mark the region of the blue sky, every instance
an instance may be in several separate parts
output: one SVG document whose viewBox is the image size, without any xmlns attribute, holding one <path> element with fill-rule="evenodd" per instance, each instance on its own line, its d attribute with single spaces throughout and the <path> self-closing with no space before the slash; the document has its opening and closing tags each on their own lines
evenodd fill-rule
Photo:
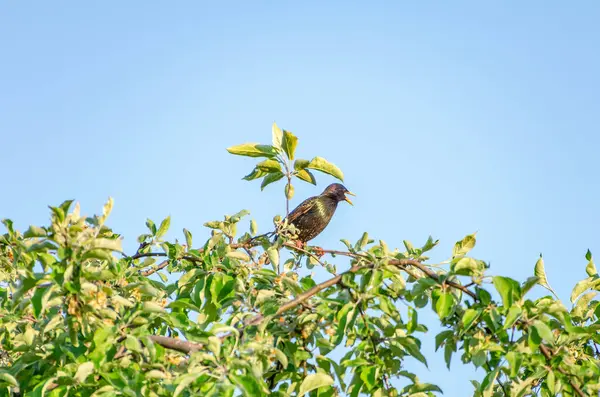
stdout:
<svg viewBox="0 0 600 397">
<path fill-rule="evenodd" d="M 0 218 L 11 217 L 20 229 L 49 220 L 47 206 L 74 197 L 87 215 L 98 212 L 109 195 L 116 200 L 110 226 L 127 237 L 125 245 L 131 250 L 147 216 L 157 221 L 171 214 L 174 238 L 184 226 L 200 238 L 208 234 L 201 224 L 247 207 L 265 232 L 274 214 L 285 211 L 281 185 L 270 186 L 261 194 L 259 184 L 239 180 L 252 168 L 253 161 L 228 155 L 224 148 L 248 141 L 269 142 L 272 121 L 300 136 L 298 157 L 321 155 L 343 168 L 346 186 L 358 195 L 354 207 L 341 206 L 330 226 L 314 243 L 329 248 L 342 248 L 339 238 L 358 239 L 364 230 L 398 247 L 404 238 L 421 245 L 430 234 L 442 241 L 433 258 L 446 259 L 455 240 L 478 230 L 478 244 L 472 255 L 492 262 L 491 272 L 523 279 L 531 275 L 539 252 L 544 254 L 549 280 L 566 304 L 573 284 L 585 276 L 585 250 L 600 253 L 597 228 L 599 222 L 598 119 L 600 104 L 599 5 L 595 2 L 456 2 L 432 5 L 421 2 L 229 2 L 217 3 L 182 1 L 174 5 L 132 1 L 121 3 L 7 3 L 0 6 L 0 143 L 3 163 Z M 483 375 L 457 365 L 447 372 L 441 354 L 428 353 L 430 370 L 408 363 L 423 380 L 438 383 L 449 397 L 470 395 L 469 378 Z M 297 186 L 293 206 L 303 198 L 320 192 L 332 179 L 318 175 L 319 186 Z"/>
</svg>

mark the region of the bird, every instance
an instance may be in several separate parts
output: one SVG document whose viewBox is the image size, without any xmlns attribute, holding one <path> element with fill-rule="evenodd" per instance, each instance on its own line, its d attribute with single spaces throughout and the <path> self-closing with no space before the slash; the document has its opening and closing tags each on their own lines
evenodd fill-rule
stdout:
<svg viewBox="0 0 600 397">
<path fill-rule="evenodd" d="M 287 217 L 287 224 L 293 224 L 298 231 L 296 241 L 303 245 L 317 236 L 327 227 L 333 216 L 340 202 L 345 201 L 352 205 L 352 201 L 345 195 L 350 195 L 355 196 L 355 194 L 349 191 L 346 187 L 339 183 L 332 183 L 318 196 L 309 197 L 292 210 Z"/>
</svg>

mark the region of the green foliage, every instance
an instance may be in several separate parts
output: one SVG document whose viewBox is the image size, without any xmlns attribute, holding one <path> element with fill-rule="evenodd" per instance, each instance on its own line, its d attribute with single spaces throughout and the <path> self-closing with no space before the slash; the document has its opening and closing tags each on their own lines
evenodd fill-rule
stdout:
<svg viewBox="0 0 600 397">
<path fill-rule="evenodd" d="M 430 237 L 420 249 L 407 240 L 397 249 L 365 233 L 354 242 L 343 240 L 346 252 L 298 248 L 285 232 L 274 242 L 256 237 L 258 226 L 246 210 L 205 223 L 211 237 L 199 243 L 188 229 L 183 230 L 184 244 L 164 239 L 170 227 L 170 216 L 158 223 L 147 219 L 147 232 L 138 237 L 139 248 L 134 253 L 123 253 L 121 236 L 106 226 L 114 202 L 110 198 L 99 216 L 81 217 L 79 207 L 70 200 L 50 209 L 51 221 L 47 226 L 31 226 L 21 234 L 8 219 L 3 220 L 6 231 L 0 238 L 0 395 L 43 396 L 254 396 L 270 394 L 276 396 L 433 396 L 442 393 L 437 385 L 419 380 L 405 365 L 411 361 L 423 364 L 443 358 L 450 369 L 453 357 L 483 370 L 481 378 L 472 380 L 474 396 L 590 396 L 600 392 L 600 303 L 594 299 L 600 287 L 600 280 L 590 252 L 586 254 L 588 276 L 574 287 L 569 309 L 553 295 L 532 299 L 528 295 L 537 284 L 551 291 L 541 256 L 533 268 L 534 276 L 522 283 L 507 277 L 490 275 L 487 263 L 469 255 L 477 242 L 474 233 L 456 243 L 446 262 L 434 264 L 425 255 L 439 243 Z M 323 158 L 295 159 L 298 138 L 273 124 L 272 145 L 244 144 L 227 149 L 233 154 L 262 158 L 245 180 L 262 179 L 263 187 L 285 177 L 286 201 L 293 197 L 292 179 L 316 184 L 312 169 L 343 179 L 341 171 Z M 424 310 L 436 313 L 442 331 L 432 336 L 419 318 Z M 333 276 L 318 284 L 303 267 L 321 266 Z M 421 350 L 421 338 L 433 338 L 440 357 L 425 357 Z M 332 255 L 348 259 L 348 265 L 334 264 L 327 261 Z M 165 272 L 178 275 L 171 283 Z"/>
</svg>

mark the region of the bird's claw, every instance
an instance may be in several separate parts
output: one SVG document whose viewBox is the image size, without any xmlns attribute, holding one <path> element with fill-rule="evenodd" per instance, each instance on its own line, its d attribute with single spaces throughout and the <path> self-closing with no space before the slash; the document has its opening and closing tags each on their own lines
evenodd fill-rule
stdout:
<svg viewBox="0 0 600 397">
<path fill-rule="evenodd" d="M 321 247 L 316 246 L 314 247 L 313 248 L 313 252 L 316 257 L 321 258 L 325 253 L 323 249 Z"/>
</svg>

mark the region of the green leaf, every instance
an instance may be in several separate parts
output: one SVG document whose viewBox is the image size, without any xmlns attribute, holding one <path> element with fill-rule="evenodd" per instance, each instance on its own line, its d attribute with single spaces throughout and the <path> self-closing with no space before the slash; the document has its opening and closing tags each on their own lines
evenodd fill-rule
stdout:
<svg viewBox="0 0 600 397">
<path fill-rule="evenodd" d="M 425 244 L 421 249 L 421 250 L 423 253 L 429 251 L 439 244 L 439 240 L 433 240 L 432 236 L 429 236 Z"/>
<path fill-rule="evenodd" d="M 316 374 L 311 374 L 306 377 L 302 383 L 299 390 L 298 395 L 300 397 L 309 392 L 316 389 L 332 385 L 334 381 L 332 377 L 326 374 L 320 373 L 314 373 Z"/>
<path fill-rule="evenodd" d="M 283 149 L 290 160 L 294 160 L 294 156 L 298 140 L 298 138 L 290 132 L 285 130 L 283 130 L 283 144 L 282 142 Z"/>
<path fill-rule="evenodd" d="M 409 320 L 407 324 L 407 331 L 409 334 L 414 332 L 417 328 L 418 324 L 418 311 L 409 306 L 408 309 L 408 316 Z"/>
<path fill-rule="evenodd" d="M 285 194 L 287 199 L 290 200 L 292 199 L 294 195 L 294 190 L 295 192 L 293 185 L 292 185 L 288 183 L 288 184 L 285 185 Z"/>
<path fill-rule="evenodd" d="M 112 197 L 109 197 L 107 201 L 103 207 L 103 214 L 99 219 L 98 226 L 103 226 L 106 221 L 108 217 L 112 211 L 114 205 L 114 201 Z"/>
<path fill-rule="evenodd" d="M 489 389 L 493 391 L 493 385 L 496 379 L 501 368 L 499 365 L 497 368 L 487 374 L 482 382 L 480 389 L 481 393 Z"/>
<path fill-rule="evenodd" d="M 541 254 L 540 253 L 540 257 L 536 263 L 534 271 L 534 275 L 539 278 L 538 283 L 538 284 L 542 286 L 552 292 L 552 293 L 556 295 L 554 291 L 550 286 L 547 280 L 544 264 L 544 262 Z"/>
<path fill-rule="evenodd" d="M 294 169 L 295 171 L 299 171 L 303 170 L 309 165 L 310 161 L 303 159 L 298 159 L 294 161 Z"/>
<path fill-rule="evenodd" d="M 193 373 L 187 374 L 182 376 L 177 379 L 177 387 L 174 392 L 173 397 L 177 397 L 178 396 L 192 383 L 201 376 L 203 375 L 203 371 L 198 373 Z"/>
<path fill-rule="evenodd" d="M 481 310 L 477 310 L 470 308 L 464 312 L 464 313 L 461 320 L 465 331 L 469 329 L 473 323 L 479 316 L 481 312 L 479 311 Z"/>
<path fill-rule="evenodd" d="M 40 316 L 44 311 L 49 298 L 47 293 L 49 290 L 49 288 L 45 288 L 37 287 L 31 301 L 33 308 L 35 318 L 40 318 Z"/>
<path fill-rule="evenodd" d="M 440 318 L 443 319 L 447 317 L 452 311 L 454 304 L 454 297 L 452 293 L 448 292 L 443 292 L 440 296 L 436 302 L 435 309 Z"/>
<path fill-rule="evenodd" d="M 237 155 L 251 157 L 264 157 L 271 158 L 276 156 L 276 152 L 273 146 L 269 145 L 263 145 L 255 143 L 246 143 L 244 144 L 238 145 L 227 148 L 227 151 L 232 154 Z"/>
<path fill-rule="evenodd" d="M 153 236 L 156 235 L 157 229 L 155 224 L 152 220 L 148 218 L 146 221 L 146 225 Z"/>
<path fill-rule="evenodd" d="M 504 325 L 504 329 L 507 329 L 513 326 L 513 325 L 517 320 L 518 319 L 522 312 L 522 308 L 518 306 L 514 305 L 512 306 L 511 306 L 506 316 Z"/>
<path fill-rule="evenodd" d="M 183 231 L 186 241 L 187 248 L 188 250 L 192 248 L 192 234 L 188 229 L 184 228 Z"/>
<path fill-rule="evenodd" d="M 364 384 L 367 388 L 367 390 L 371 390 L 372 389 L 376 386 L 377 382 L 377 376 L 376 378 L 377 371 L 377 367 L 373 366 L 365 366 L 360 369 L 360 377 Z"/>
<path fill-rule="evenodd" d="M 442 344 L 446 340 L 454 335 L 454 332 L 451 330 L 445 330 L 447 331 L 443 331 L 436 335 L 435 340 L 435 350 L 437 351 Z"/>
<path fill-rule="evenodd" d="M 588 265 L 587 263 L 586 270 L 587 274 L 591 277 L 597 275 L 598 273 L 596 267 L 592 258 L 592 253 L 588 250 L 586 254 L 586 258 L 588 261 Z"/>
<path fill-rule="evenodd" d="M 248 262 L 250 261 L 250 257 L 245 252 L 235 251 L 229 251 L 226 256 L 229 258 L 237 259 L 244 262 Z"/>
<path fill-rule="evenodd" d="M 476 233 L 468 235 L 460 241 L 456 243 L 453 249 L 453 257 L 465 255 L 472 249 L 473 249 L 476 243 Z"/>
<path fill-rule="evenodd" d="M 453 269 L 454 272 L 463 274 L 468 275 L 479 272 L 480 269 L 478 263 L 475 259 L 468 257 L 462 257 L 454 264 Z"/>
<path fill-rule="evenodd" d="M 550 327 L 545 323 L 539 320 L 535 320 L 533 323 L 533 326 L 537 331 L 540 337 L 546 341 L 553 344 L 554 342 L 554 335 Z"/>
<path fill-rule="evenodd" d="M 251 173 L 242 178 L 244 180 L 250 181 L 253 180 L 258 179 L 268 174 L 268 172 L 255 168 Z"/>
<path fill-rule="evenodd" d="M 589 303 L 598 293 L 597 291 L 593 291 L 584 294 L 579 297 L 576 303 L 574 308 L 571 313 L 573 317 L 584 317 L 586 312 L 590 309 Z"/>
<path fill-rule="evenodd" d="M 494 276 L 493 281 L 494 285 L 500 294 L 502 298 L 503 304 L 506 307 L 511 307 L 514 302 L 520 298 L 520 287 L 518 283 L 514 280 L 510 278 L 506 277 L 498 276 Z"/>
<path fill-rule="evenodd" d="M 261 186 L 261 190 L 262 190 L 267 186 L 272 183 L 276 182 L 284 177 L 284 174 L 281 172 L 276 172 L 274 173 L 270 173 L 264 178 L 262 183 Z"/>
<path fill-rule="evenodd" d="M 406 337 L 404 338 L 399 338 L 398 341 L 401 345 L 405 347 L 406 351 L 413 357 L 420 361 L 427 367 L 427 363 L 426 359 L 421 352 L 420 348 L 415 339 L 411 337 Z"/>
<path fill-rule="evenodd" d="M 9 384 L 15 387 L 19 387 L 19 384 L 17 380 L 9 373 L 3 370 L 0 370 L 0 382 L 4 382 Z"/>
<path fill-rule="evenodd" d="M 274 122 L 272 126 L 272 141 L 273 147 L 280 149 L 283 149 L 282 142 L 283 144 L 283 134 L 282 130 L 278 127 L 276 123 Z"/>
<path fill-rule="evenodd" d="M 517 376 L 519 372 L 522 367 L 523 358 L 522 354 L 521 354 L 517 352 L 511 351 L 506 354 L 506 358 L 509 363 L 510 367 L 510 376 L 514 378 L 515 377 Z"/>
<path fill-rule="evenodd" d="M 335 339 L 333 343 L 336 345 L 341 342 L 345 335 L 346 328 L 351 317 L 354 316 L 355 308 L 356 305 L 352 302 L 347 302 L 336 314 L 336 318 L 338 322 L 337 330 Z"/>
<path fill-rule="evenodd" d="M 453 340 L 452 343 L 447 343 L 445 344 L 444 353 L 444 357 L 446 364 L 447 368 L 450 369 L 451 359 L 453 354 L 456 350 L 456 341 Z"/>
<path fill-rule="evenodd" d="M 257 164 L 256 166 L 259 170 L 264 171 L 269 173 L 279 171 L 281 171 L 281 165 L 278 161 L 271 159 L 267 159 Z"/>
<path fill-rule="evenodd" d="M 343 174 L 341 170 L 336 166 L 325 159 L 321 157 L 314 157 L 307 166 L 307 168 L 319 171 L 330 175 L 342 181 L 343 181 Z"/>
<path fill-rule="evenodd" d="M 581 294 L 585 291 L 592 288 L 596 287 L 600 282 L 600 278 L 593 277 L 589 277 L 589 278 L 582 280 L 577 283 L 573 289 L 571 296 L 571 302 L 574 303 Z"/>
<path fill-rule="evenodd" d="M 242 392 L 245 397 L 251 397 L 265 395 L 258 382 L 254 377 L 246 375 L 239 375 L 229 374 L 230 379 L 240 388 Z"/>
<path fill-rule="evenodd" d="M 90 248 L 95 249 L 105 249 L 113 251 L 123 252 L 122 247 L 122 241 L 120 238 L 114 239 L 102 238 L 93 239 L 90 245 Z"/>
<path fill-rule="evenodd" d="M 155 302 L 149 301 L 143 302 L 142 309 L 144 312 L 153 313 L 163 313 L 166 311 L 165 310 L 162 306 Z"/>
<path fill-rule="evenodd" d="M 368 243 L 369 241 L 369 237 L 368 232 L 364 232 L 360 239 L 357 242 L 354 247 L 354 250 L 359 251 L 363 250 Z"/>
<path fill-rule="evenodd" d="M 213 353 L 217 359 L 220 359 L 221 351 L 221 339 L 215 336 L 210 336 L 208 339 L 207 348 Z"/>
<path fill-rule="evenodd" d="M 47 236 L 47 232 L 43 228 L 32 225 L 28 228 L 28 230 L 24 232 L 23 237 L 26 238 L 43 237 Z"/>
<path fill-rule="evenodd" d="M 302 170 L 294 172 L 294 175 L 298 178 L 306 182 L 316 185 L 316 179 L 312 173 L 308 170 Z"/>
<path fill-rule="evenodd" d="M 94 372 L 94 366 L 93 362 L 89 361 L 79 365 L 75 375 L 73 379 L 78 383 L 80 383 L 84 382 L 86 378 Z"/>
<path fill-rule="evenodd" d="M 276 348 L 273 348 L 274 352 L 277 359 L 281 364 L 284 370 L 288 367 L 288 359 L 286 355 L 280 350 Z"/>
<path fill-rule="evenodd" d="M 279 265 L 280 261 L 279 260 L 279 252 L 276 247 L 272 246 L 267 249 L 267 255 L 269 259 L 276 269 Z"/>
<path fill-rule="evenodd" d="M 161 223 L 159 228 L 156 234 L 156 237 L 159 238 L 163 236 L 168 230 L 170 226 L 170 216 L 167 216 Z"/>
</svg>

